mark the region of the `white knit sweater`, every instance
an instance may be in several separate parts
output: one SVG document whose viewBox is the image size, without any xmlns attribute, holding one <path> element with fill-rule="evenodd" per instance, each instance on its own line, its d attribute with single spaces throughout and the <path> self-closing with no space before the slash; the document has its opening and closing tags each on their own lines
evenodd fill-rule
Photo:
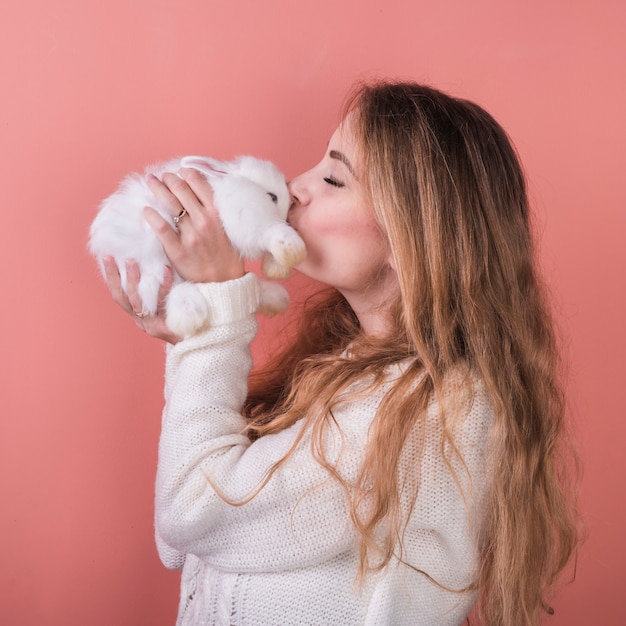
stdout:
<svg viewBox="0 0 626 626">
<path fill-rule="evenodd" d="M 161 559 L 168 568 L 183 568 L 178 625 L 230 625 L 265 626 L 341 625 L 440 626 L 461 624 L 473 604 L 475 594 L 446 591 L 415 570 L 394 561 L 380 573 L 370 575 L 362 587 L 354 585 L 358 564 L 356 534 L 350 521 L 346 496 L 339 484 L 312 458 L 307 436 L 255 497 L 239 507 L 227 503 L 222 496 L 239 502 L 254 492 L 271 467 L 289 451 L 301 425 L 251 443 L 242 432 L 246 422 L 241 414 L 251 362 L 249 344 L 256 333 L 257 279 L 250 273 L 238 280 L 201 286 L 213 309 L 210 331 L 168 347 L 164 410 L 156 488 L 156 537 Z M 403 559 L 449 588 L 461 589 L 473 580 L 477 563 L 476 522 L 487 486 L 487 444 L 492 418 L 491 403 L 479 385 L 456 441 L 472 479 L 471 496 L 464 501 L 449 469 L 441 458 L 436 404 L 429 410 L 425 448 L 420 459 L 407 457 L 405 462 L 421 466 L 421 488 L 404 537 Z M 333 412 L 338 428 L 328 436 L 328 450 L 344 477 L 354 479 L 366 442 L 370 424 L 385 391 L 384 387 L 365 398 L 340 405 Z M 398 375 L 399 369 L 389 372 L 388 385 Z M 459 466 L 461 483 L 466 475 Z"/>
</svg>

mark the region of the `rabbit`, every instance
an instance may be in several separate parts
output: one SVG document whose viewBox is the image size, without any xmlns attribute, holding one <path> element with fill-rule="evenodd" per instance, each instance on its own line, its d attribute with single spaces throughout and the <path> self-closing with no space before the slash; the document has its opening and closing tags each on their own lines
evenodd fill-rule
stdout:
<svg viewBox="0 0 626 626">
<path fill-rule="evenodd" d="M 262 273 L 270 279 L 286 278 L 293 267 L 302 261 L 306 254 L 304 242 L 286 220 L 290 204 L 290 195 L 283 175 L 274 164 L 249 156 L 241 156 L 232 161 L 219 161 L 205 156 L 186 156 L 147 167 L 144 174 L 134 173 L 127 176 L 121 183 L 117 191 L 103 201 L 90 229 L 89 250 L 97 260 L 104 275 L 103 256 L 113 256 L 120 272 L 122 287 L 126 292 L 125 260 L 133 258 L 138 262 L 141 275 L 138 291 L 146 313 L 153 314 L 157 311 L 159 289 L 163 281 L 165 267 L 169 263 L 159 240 L 143 217 L 143 208 L 148 205 L 156 209 L 176 229 L 176 221 L 158 202 L 146 183 L 145 176 L 149 173 L 159 176 L 168 171 L 176 172 L 181 168 L 194 168 L 204 174 L 214 191 L 214 203 L 226 234 L 244 259 L 262 259 Z M 200 290 L 174 272 L 174 281 L 166 302 L 166 323 L 172 332 L 187 338 L 208 324 L 209 306 Z M 284 287 L 278 283 L 261 280 L 259 312 L 271 315 L 287 310 L 289 297 Z"/>
</svg>

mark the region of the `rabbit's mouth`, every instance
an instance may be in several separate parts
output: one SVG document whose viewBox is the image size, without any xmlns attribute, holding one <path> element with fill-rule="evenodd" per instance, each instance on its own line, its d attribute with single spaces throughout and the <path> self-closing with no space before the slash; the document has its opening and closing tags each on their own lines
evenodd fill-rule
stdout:
<svg viewBox="0 0 626 626">
<path fill-rule="evenodd" d="M 297 231 L 297 227 L 296 226 L 291 218 L 293 217 L 293 211 L 296 207 L 296 205 L 292 204 L 289 209 L 288 214 L 286 218 L 286 222 L 295 230 Z"/>
</svg>

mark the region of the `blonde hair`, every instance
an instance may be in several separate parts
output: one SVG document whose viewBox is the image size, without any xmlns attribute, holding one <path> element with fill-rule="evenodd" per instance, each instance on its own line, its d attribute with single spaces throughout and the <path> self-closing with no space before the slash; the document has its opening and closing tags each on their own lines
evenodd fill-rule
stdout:
<svg viewBox="0 0 626 626">
<path fill-rule="evenodd" d="M 572 477 L 576 468 L 566 434 L 558 355 L 550 312 L 536 266 L 525 179 L 513 147 L 502 128 L 479 106 L 416 83 L 379 83 L 359 86 L 349 98 L 344 112 L 360 150 L 363 183 L 379 224 L 388 238 L 398 278 L 399 296 L 391 307 L 393 330 L 384 340 L 362 336 L 356 317 L 341 294 L 330 292 L 320 298 L 301 316 L 301 328 L 289 346 L 252 376 L 246 408 L 251 439 L 284 429 L 302 418 L 313 435 L 313 454 L 343 485 L 343 481 L 324 454 L 322 434 L 332 419 L 333 401 L 357 379 L 369 374 L 377 385 L 389 364 L 413 357 L 412 364 L 380 405 L 351 502 L 353 522 L 360 536 L 361 574 L 383 567 L 398 551 L 404 523 L 400 507 L 400 488 L 409 478 L 419 489 L 419 477 L 408 476 L 398 459 L 407 445 L 420 445 L 422 420 L 431 397 L 443 398 L 452 372 L 473 372 L 485 383 L 495 407 L 493 480 L 482 534 L 480 570 L 475 585 L 480 589 L 477 613 L 485 624 L 535 624 L 548 605 L 548 595 L 578 543 L 578 522 Z M 455 451 L 452 424 L 462 417 L 462 408 L 450 406 L 441 415 L 444 441 Z M 340 356 L 350 344 L 350 358 Z M 365 497 L 373 506 L 360 507 Z"/>
</svg>

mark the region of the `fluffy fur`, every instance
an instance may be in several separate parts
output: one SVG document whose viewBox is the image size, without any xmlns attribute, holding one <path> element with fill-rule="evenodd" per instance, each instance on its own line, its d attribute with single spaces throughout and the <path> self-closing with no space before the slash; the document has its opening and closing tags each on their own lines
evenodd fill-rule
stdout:
<svg viewBox="0 0 626 626">
<path fill-rule="evenodd" d="M 225 232 L 242 257 L 248 259 L 262 259 L 262 271 L 269 279 L 286 278 L 292 268 L 305 257 L 305 248 L 302 239 L 285 221 L 291 200 L 284 176 L 272 163 L 249 156 L 242 156 L 229 163 L 199 156 L 188 156 L 148 167 L 144 174 L 132 173 L 122 181 L 117 191 L 103 201 L 90 230 L 89 248 L 103 270 L 102 259 L 106 256 L 114 257 L 120 272 L 123 290 L 128 287 L 124 261 L 135 258 L 139 265 L 141 277 L 138 289 L 145 311 L 153 314 L 157 311 L 159 289 L 163 281 L 165 267 L 169 262 L 159 240 L 143 217 L 143 208 L 148 205 L 156 209 L 176 229 L 172 216 L 160 205 L 146 183 L 145 174 L 152 173 L 158 177 L 167 171 L 176 172 L 182 167 L 197 169 L 205 175 L 214 192 L 214 204 L 220 216 Z M 166 323 L 172 331 L 183 336 L 191 336 L 208 323 L 209 305 L 194 284 L 184 281 L 175 271 L 174 282 L 166 303 Z M 279 284 L 261 280 L 261 304 L 258 310 L 269 315 L 285 310 L 289 300 L 286 290 Z"/>
</svg>

